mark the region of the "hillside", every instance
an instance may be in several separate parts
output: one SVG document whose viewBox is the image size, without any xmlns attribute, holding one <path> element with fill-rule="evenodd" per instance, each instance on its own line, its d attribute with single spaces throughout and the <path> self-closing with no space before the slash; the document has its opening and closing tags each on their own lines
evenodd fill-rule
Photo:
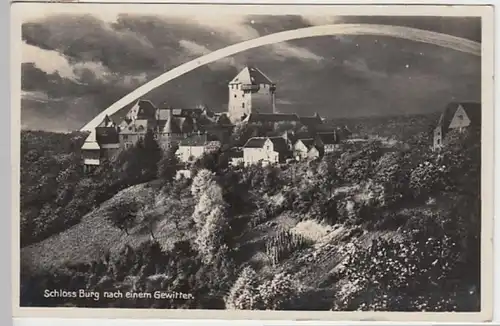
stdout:
<svg viewBox="0 0 500 326">
<path fill-rule="evenodd" d="M 28 237 L 21 251 L 21 302 L 23 306 L 64 306 L 242 309 L 356 310 L 451 311 L 475 311 L 479 306 L 480 209 L 478 193 L 480 182 L 480 161 L 479 130 L 471 129 L 464 133 L 450 133 L 445 150 L 438 155 L 430 151 L 423 121 L 412 122 L 413 136 L 394 132 L 394 137 L 370 134 L 366 142 L 350 145 L 319 160 L 271 166 L 229 167 L 223 151 L 202 156 L 192 167 L 193 179 L 174 179 L 178 164 L 172 150 L 163 154 L 151 134 L 134 147 L 123 151 L 92 174 L 83 176 L 72 160 L 56 160 L 57 165 L 50 165 L 47 156 L 54 153 L 42 138 L 28 133 L 24 164 L 21 233 Z M 190 300 L 119 299 L 94 301 L 84 298 L 44 298 L 46 288 L 73 290 L 151 292 L 156 290 L 192 294 Z M 364 131 L 383 127 L 373 122 L 365 124 Z M 62 149 L 61 158 L 70 153 Z"/>
<path fill-rule="evenodd" d="M 168 154 L 158 162 L 159 179 L 126 187 L 98 205 L 77 224 L 42 241 L 22 249 L 21 302 L 29 306 L 87 306 L 238 309 L 397 310 L 474 311 L 478 306 L 480 216 L 477 193 L 469 185 L 479 182 L 478 151 L 472 132 L 453 137 L 444 156 L 438 156 L 415 143 L 406 151 L 402 145 L 389 149 L 375 141 L 326 157 L 322 161 L 263 167 L 233 168 L 224 167 L 216 156 L 202 158 L 194 167 L 195 178 L 191 180 L 172 180 Z M 193 299 L 158 301 L 150 298 L 91 301 L 87 299 L 47 299 L 42 296 L 43 287 L 100 291 L 171 291 L 193 294 Z M 143 172 L 146 166 L 134 165 L 148 160 L 129 161 L 135 157 L 124 153 L 122 159 L 128 157 L 126 174 L 116 174 L 129 179 L 135 168 Z"/>
</svg>

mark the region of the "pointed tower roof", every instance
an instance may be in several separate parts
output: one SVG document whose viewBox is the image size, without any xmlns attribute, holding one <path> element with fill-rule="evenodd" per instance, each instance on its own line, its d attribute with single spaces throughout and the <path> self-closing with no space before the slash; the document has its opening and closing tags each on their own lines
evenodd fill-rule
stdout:
<svg viewBox="0 0 500 326">
<path fill-rule="evenodd" d="M 275 84 L 263 73 L 257 68 L 253 66 L 247 66 L 228 84 L 251 84 L 255 85 L 262 84 Z"/>
</svg>

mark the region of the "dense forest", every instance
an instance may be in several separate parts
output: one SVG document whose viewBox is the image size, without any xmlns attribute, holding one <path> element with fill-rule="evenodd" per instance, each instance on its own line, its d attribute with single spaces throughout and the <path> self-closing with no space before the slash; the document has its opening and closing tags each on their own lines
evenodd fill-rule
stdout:
<svg viewBox="0 0 500 326">
<path fill-rule="evenodd" d="M 27 132 L 23 134 L 22 153 L 21 233 L 23 246 L 33 244 L 78 224 L 83 216 L 132 185 L 145 184 L 151 191 L 145 196 L 117 200 L 100 214 L 108 223 L 132 240 L 139 231 L 150 234 L 149 241 L 125 243 L 119 251 L 107 251 L 97 259 L 85 262 L 73 262 L 48 270 L 21 269 L 21 306 L 58 306 L 171 308 L 418 311 L 478 311 L 480 303 L 480 130 L 469 129 L 465 132 L 449 134 L 445 149 L 437 154 L 429 150 L 430 139 L 427 130 L 401 137 L 405 146 L 387 147 L 376 139 L 325 157 L 321 160 L 274 166 L 229 167 L 223 151 L 204 156 L 192 166 L 193 179 L 173 178 L 179 166 L 173 151 L 162 152 L 151 135 L 105 164 L 91 175 L 83 175 L 78 160 L 82 136 Z M 194 297 L 188 300 L 120 299 L 44 298 L 44 289 L 150 292 L 157 290 L 190 293 Z M 158 231 L 164 221 L 172 222 L 181 239 L 174 240 L 162 238 Z"/>
</svg>

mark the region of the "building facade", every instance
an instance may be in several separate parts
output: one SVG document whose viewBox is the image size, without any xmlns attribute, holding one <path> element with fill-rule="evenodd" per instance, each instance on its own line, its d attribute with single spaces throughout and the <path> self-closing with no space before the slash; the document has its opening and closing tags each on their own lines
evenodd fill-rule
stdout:
<svg viewBox="0 0 500 326">
<path fill-rule="evenodd" d="M 472 126 L 481 126 L 481 104 L 474 102 L 453 102 L 448 105 L 440 117 L 437 125 L 433 131 L 433 142 L 432 147 L 435 151 L 442 148 L 446 139 L 446 135 L 452 130 L 462 131 Z"/>
<path fill-rule="evenodd" d="M 192 162 L 201 157 L 205 154 L 217 151 L 221 148 L 221 142 L 217 140 L 211 140 L 206 133 L 204 134 L 200 134 L 189 137 L 180 141 L 176 154 L 181 162 L 186 163 Z"/>
<path fill-rule="evenodd" d="M 276 85 L 256 67 L 245 67 L 234 79 L 229 82 L 228 114 L 232 123 L 239 122 L 251 113 L 274 113 L 275 109 L 275 97 Z"/>
<path fill-rule="evenodd" d="M 288 146 L 284 138 L 280 137 L 254 137 L 249 139 L 243 147 L 243 158 L 245 166 L 261 163 L 264 165 L 280 163 L 286 161 L 284 160 L 292 155 L 288 150 Z"/>
</svg>

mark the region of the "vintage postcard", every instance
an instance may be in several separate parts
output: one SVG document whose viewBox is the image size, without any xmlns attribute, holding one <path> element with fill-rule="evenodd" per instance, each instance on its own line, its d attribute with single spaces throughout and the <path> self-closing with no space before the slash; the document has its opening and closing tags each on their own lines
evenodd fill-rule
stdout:
<svg viewBox="0 0 500 326">
<path fill-rule="evenodd" d="M 293 5 L 31 3 L 12 4 L 12 120 L 13 158 L 14 316 L 324 320 L 485 321 L 492 319 L 493 127 L 493 8 L 489 6 Z"/>
</svg>

